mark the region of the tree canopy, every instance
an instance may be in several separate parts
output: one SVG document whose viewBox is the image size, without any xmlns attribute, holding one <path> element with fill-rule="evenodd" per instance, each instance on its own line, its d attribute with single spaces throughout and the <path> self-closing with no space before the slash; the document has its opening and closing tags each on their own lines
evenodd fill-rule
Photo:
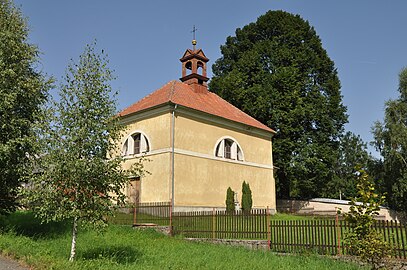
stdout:
<svg viewBox="0 0 407 270">
<path fill-rule="evenodd" d="M 387 101 L 385 107 L 385 116 L 383 122 L 376 122 L 372 130 L 374 137 L 374 144 L 376 148 L 380 153 L 383 158 L 382 166 L 384 191 L 387 191 L 387 201 L 391 207 L 398 210 L 407 211 L 407 68 L 404 68 L 399 75 L 399 98 Z"/>
<path fill-rule="evenodd" d="M 357 189 L 358 169 L 368 170 L 371 169 L 371 163 L 373 162 L 373 158 L 369 154 L 367 150 L 367 145 L 360 136 L 348 131 L 340 137 L 339 153 L 337 163 L 335 167 L 335 172 L 336 176 L 334 181 L 328 184 L 332 194 L 327 193 L 329 197 L 337 198 L 341 193 L 341 198 L 346 199 L 350 199 L 357 196 Z"/>
<path fill-rule="evenodd" d="M 334 64 L 323 48 L 320 39 L 313 28 L 299 16 L 282 11 L 269 11 L 256 21 L 236 30 L 236 35 L 228 37 L 225 44 L 221 46 L 222 57 L 217 60 L 213 66 L 213 77 L 210 83 L 210 90 L 216 93 L 245 112 L 277 131 L 273 145 L 274 166 L 278 167 L 276 174 L 278 197 L 308 197 L 323 196 L 328 193 L 327 183 L 334 179 L 334 165 L 337 159 L 339 144 L 339 137 L 347 120 L 346 109 L 342 102 L 340 84 Z"/>
<path fill-rule="evenodd" d="M 95 44 L 87 45 L 77 64 L 73 62 L 68 66 L 65 81 L 60 90 L 60 101 L 50 108 L 55 111 L 47 116 L 48 121 L 43 127 L 39 136 L 43 151 L 41 156 L 33 160 L 35 167 L 33 179 L 34 185 L 27 199 L 33 204 L 36 214 L 46 221 L 72 219 L 73 223 L 72 245 L 70 259 L 74 260 L 75 254 L 77 224 L 90 224 L 97 228 L 104 226 L 106 222 L 106 216 L 113 214 L 114 205 L 122 205 L 126 198 L 122 191 L 129 181 L 129 176 L 139 176 L 143 174 L 143 168 L 141 163 L 136 163 L 132 170 L 124 171 L 121 166 L 123 161 L 117 153 L 117 146 L 120 139 L 122 126 L 118 123 L 115 95 L 110 85 L 110 81 L 114 78 L 108 66 L 108 61 L 106 55 L 95 51 Z"/>
<path fill-rule="evenodd" d="M 25 175 L 28 156 L 34 155 L 34 141 L 33 124 L 38 120 L 40 108 L 46 100 L 51 81 L 35 68 L 38 63 L 38 47 L 28 43 L 28 35 L 29 31 L 26 20 L 19 9 L 10 0 L 0 0 L 0 214 L 12 211 L 16 208 L 17 190 Z"/>
</svg>

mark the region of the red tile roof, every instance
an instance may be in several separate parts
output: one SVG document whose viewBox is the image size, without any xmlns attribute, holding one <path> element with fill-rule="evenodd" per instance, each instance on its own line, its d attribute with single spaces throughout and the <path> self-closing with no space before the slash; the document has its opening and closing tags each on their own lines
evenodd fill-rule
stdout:
<svg viewBox="0 0 407 270">
<path fill-rule="evenodd" d="M 179 81 L 170 81 L 162 87 L 120 112 L 121 117 L 161 105 L 169 103 L 177 104 L 183 106 L 223 118 L 236 122 L 241 123 L 273 133 L 275 132 L 265 125 L 238 109 L 217 95 L 209 91 L 197 92 L 189 85 Z"/>
</svg>

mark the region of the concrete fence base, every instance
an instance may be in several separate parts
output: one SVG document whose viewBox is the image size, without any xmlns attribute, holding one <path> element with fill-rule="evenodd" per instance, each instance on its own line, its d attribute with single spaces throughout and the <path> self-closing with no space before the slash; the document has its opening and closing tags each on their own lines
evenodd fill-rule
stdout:
<svg viewBox="0 0 407 270">
<path fill-rule="evenodd" d="M 234 246 L 242 246 L 250 249 L 257 250 L 267 250 L 269 249 L 267 240 L 247 240 L 227 239 L 222 239 L 202 238 L 186 238 L 184 239 L 189 241 L 196 242 L 203 242 L 210 243 L 227 245 Z"/>
<path fill-rule="evenodd" d="M 158 226 L 154 224 L 137 224 L 132 226 L 134 227 L 132 228 L 141 230 L 148 229 L 153 229 L 158 232 L 168 236 L 171 236 L 171 227 L 169 226 Z"/>
</svg>

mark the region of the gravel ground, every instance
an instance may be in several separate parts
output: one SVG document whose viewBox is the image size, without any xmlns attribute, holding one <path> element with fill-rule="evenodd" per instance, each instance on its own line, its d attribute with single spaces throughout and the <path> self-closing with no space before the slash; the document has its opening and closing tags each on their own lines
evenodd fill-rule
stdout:
<svg viewBox="0 0 407 270">
<path fill-rule="evenodd" d="M 22 266 L 17 262 L 5 257 L 0 255 L 0 269 L 3 270 L 27 270 L 30 269 Z"/>
</svg>

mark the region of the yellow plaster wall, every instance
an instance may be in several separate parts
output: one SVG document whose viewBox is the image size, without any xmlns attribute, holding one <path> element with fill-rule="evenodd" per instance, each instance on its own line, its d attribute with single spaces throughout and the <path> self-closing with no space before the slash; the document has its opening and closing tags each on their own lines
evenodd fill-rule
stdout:
<svg viewBox="0 0 407 270">
<path fill-rule="evenodd" d="M 175 149 L 192 153 L 192 156 L 181 153 L 175 154 L 175 206 L 192 206 L 225 207 L 226 190 L 229 186 L 238 193 L 238 200 L 241 201 L 241 186 L 243 181 L 249 182 L 253 196 L 253 207 L 263 208 L 268 207 L 275 209 L 275 185 L 273 176 L 271 151 L 272 147 L 271 139 L 255 136 L 193 118 L 176 112 L 175 133 Z M 150 143 L 150 152 L 145 156 L 152 161 L 145 163 L 145 167 L 151 174 L 141 179 L 141 188 L 140 201 L 145 202 L 170 201 L 171 197 L 171 129 L 172 115 L 170 111 L 162 114 L 138 121 L 129 125 L 126 130 L 126 135 L 138 130 L 147 135 Z M 234 138 L 238 142 L 244 154 L 244 162 L 229 162 L 214 156 L 214 150 L 219 139 L 226 136 Z M 245 165 L 245 161 L 270 167 L 266 168 Z M 127 159 L 124 168 L 128 168 L 135 159 Z M 122 141 L 124 144 L 125 136 Z"/>
<path fill-rule="evenodd" d="M 144 177 L 141 178 L 141 183 L 140 202 L 166 202 L 170 201 L 171 193 L 171 185 L 170 178 L 171 174 L 170 161 L 170 153 L 163 153 L 159 154 L 151 155 L 146 155 L 147 161 L 144 161 L 144 167 L 150 174 L 147 173 Z M 127 159 L 124 165 L 124 169 L 128 168 L 138 159 Z"/>
<path fill-rule="evenodd" d="M 149 139 L 150 146 L 150 150 L 153 151 L 159 149 L 166 148 L 170 147 L 171 143 L 170 131 L 171 119 L 171 113 L 167 112 L 160 115 L 153 116 L 153 117 L 137 121 L 137 122 L 127 125 L 122 140 L 121 145 L 123 145 L 128 135 L 132 134 L 136 130 L 144 132 Z"/>
<path fill-rule="evenodd" d="M 273 173 L 272 169 L 261 168 L 224 161 L 213 160 L 204 158 L 188 156 L 189 155 L 175 154 L 175 206 L 196 206 L 225 207 L 226 191 L 229 186 L 236 192 L 238 192 L 238 199 L 241 204 L 241 193 L 243 180 L 249 183 L 252 191 L 253 201 L 253 207 L 264 208 L 268 206 L 273 209 L 276 209 L 275 194 L 275 187 Z"/>
<path fill-rule="evenodd" d="M 120 150 L 127 137 L 135 131 L 140 131 L 144 133 L 149 140 L 150 148 L 150 152 L 145 155 L 144 168 L 151 174 L 146 174 L 141 180 L 140 202 L 166 202 L 170 200 L 170 181 L 171 177 L 170 162 L 170 154 L 168 150 L 171 146 L 170 128 L 171 124 L 171 112 L 167 112 L 162 114 L 157 115 L 129 124 L 125 129 L 120 148 Z M 123 166 L 125 170 L 130 167 L 137 159 L 133 158 L 126 158 L 126 161 Z M 163 148 L 168 151 L 163 152 Z"/>
<path fill-rule="evenodd" d="M 217 141 L 224 136 L 228 136 L 234 138 L 238 143 L 240 145 L 243 152 L 245 161 L 258 163 L 268 165 L 272 165 L 271 150 L 271 139 L 266 139 L 240 132 L 202 121 L 198 121 L 184 115 L 177 115 L 175 126 L 175 148 L 201 153 L 213 156 Z"/>
</svg>

